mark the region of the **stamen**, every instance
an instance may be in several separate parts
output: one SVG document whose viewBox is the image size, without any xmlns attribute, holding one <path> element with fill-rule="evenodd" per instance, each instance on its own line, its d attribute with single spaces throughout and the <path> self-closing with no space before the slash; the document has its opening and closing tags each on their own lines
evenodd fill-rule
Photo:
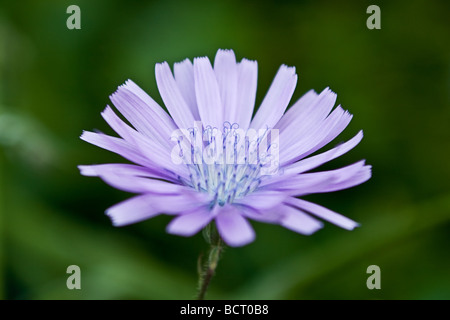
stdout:
<svg viewBox="0 0 450 320">
<path fill-rule="evenodd" d="M 261 169 L 264 165 L 272 160 L 271 156 L 269 152 L 271 145 L 267 140 L 267 133 L 270 128 L 266 128 L 262 136 L 257 137 L 254 135 L 250 142 L 243 129 L 239 131 L 239 125 L 235 123 L 225 122 L 222 130 L 208 126 L 204 127 L 201 137 L 203 138 L 202 145 L 191 145 L 191 155 L 181 153 L 181 145 L 179 142 L 180 150 L 180 157 L 184 160 L 189 170 L 191 182 L 187 183 L 200 192 L 207 192 L 213 196 L 212 207 L 216 204 L 222 206 L 235 200 L 241 198 L 257 189 L 264 177 Z M 193 142 L 199 133 L 195 128 L 189 131 Z M 204 157 L 209 157 L 210 161 L 205 162 Z M 226 154 L 231 151 L 233 154 Z"/>
</svg>

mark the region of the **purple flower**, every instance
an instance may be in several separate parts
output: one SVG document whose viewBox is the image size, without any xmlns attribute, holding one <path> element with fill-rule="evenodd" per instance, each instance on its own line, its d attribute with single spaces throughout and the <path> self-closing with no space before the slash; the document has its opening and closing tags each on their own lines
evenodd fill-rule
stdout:
<svg viewBox="0 0 450 320">
<path fill-rule="evenodd" d="M 299 198 L 304 195 L 337 191 L 361 184 L 371 178 L 371 168 L 363 161 L 335 170 L 315 172 L 310 171 L 346 153 L 358 144 L 363 137 L 362 130 L 348 141 L 322 153 L 311 155 L 335 139 L 348 125 L 353 116 L 340 106 L 333 109 L 337 95 L 327 88 L 318 94 L 312 90 L 306 93 L 286 111 L 297 82 L 295 68 L 281 65 L 263 101 L 253 118 L 257 81 L 257 62 L 244 59 L 237 63 L 232 50 L 218 50 L 213 67 L 207 57 L 195 58 L 193 63 L 188 59 L 174 65 L 174 75 L 166 62 L 156 65 L 156 79 L 158 88 L 169 114 L 164 111 L 155 101 L 130 79 L 110 97 L 117 109 L 130 123 L 132 127 L 122 121 L 108 105 L 101 115 L 121 138 L 99 133 L 83 131 L 81 139 L 122 156 L 134 164 L 104 164 L 79 166 L 82 175 L 98 176 L 111 186 L 137 195 L 110 208 L 106 212 L 116 227 L 141 221 L 163 213 L 176 216 L 166 228 L 169 233 L 185 236 L 192 236 L 214 220 L 220 235 L 229 246 L 242 246 L 254 240 L 255 236 L 249 220 L 278 224 L 301 234 L 310 235 L 323 226 L 317 217 L 349 230 L 359 225 L 350 219 L 321 206 Z"/>
</svg>

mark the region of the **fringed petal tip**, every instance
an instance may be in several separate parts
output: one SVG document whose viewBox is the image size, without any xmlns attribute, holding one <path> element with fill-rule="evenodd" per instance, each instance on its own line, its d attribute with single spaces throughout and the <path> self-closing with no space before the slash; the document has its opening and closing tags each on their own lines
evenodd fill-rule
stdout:
<svg viewBox="0 0 450 320">
<path fill-rule="evenodd" d="M 247 219 L 243 216 L 241 210 L 233 205 L 227 205 L 221 208 L 215 219 L 216 225 L 220 235 L 226 244 L 233 247 L 238 247 L 246 245 L 254 241 L 256 236 L 254 231 L 251 225 Z"/>
<path fill-rule="evenodd" d="M 91 134 L 95 134 L 96 133 L 86 130 L 82 130 L 82 132 L 80 136 L 80 139 L 84 140 L 87 138 L 85 137 Z"/>
<path fill-rule="evenodd" d="M 216 54 L 215 59 L 217 59 L 217 57 L 224 56 L 231 56 L 235 57 L 235 54 L 233 50 L 231 49 L 219 49 Z"/>
<path fill-rule="evenodd" d="M 185 59 L 181 61 L 177 62 L 174 63 L 174 66 L 186 64 L 184 63 L 192 63 L 190 59 L 188 58 Z"/>
<path fill-rule="evenodd" d="M 80 170 L 80 174 L 86 176 L 96 176 L 96 172 L 95 171 L 92 167 L 93 166 L 87 165 L 80 165 L 76 167 Z"/>
<path fill-rule="evenodd" d="M 288 73 L 286 74 L 291 74 L 291 76 L 296 76 L 296 67 L 294 66 L 289 66 L 285 64 L 283 64 L 279 67 L 279 71 Z"/>
</svg>

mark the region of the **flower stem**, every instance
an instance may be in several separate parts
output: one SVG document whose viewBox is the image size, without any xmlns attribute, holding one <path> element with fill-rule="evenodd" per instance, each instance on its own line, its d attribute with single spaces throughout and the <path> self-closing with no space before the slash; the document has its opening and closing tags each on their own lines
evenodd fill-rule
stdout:
<svg viewBox="0 0 450 320">
<path fill-rule="evenodd" d="M 200 268 L 199 286 L 199 290 L 197 300 L 204 300 L 207 290 L 213 276 L 214 276 L 221 254 L 223 250 L 223 242 L 214 225 L 210 224 L 204 230 L 204 235 L 208 243 L 210 244 L 210 248 L 208 254 L 208 259 L 202 271 Z"/>
</svg>

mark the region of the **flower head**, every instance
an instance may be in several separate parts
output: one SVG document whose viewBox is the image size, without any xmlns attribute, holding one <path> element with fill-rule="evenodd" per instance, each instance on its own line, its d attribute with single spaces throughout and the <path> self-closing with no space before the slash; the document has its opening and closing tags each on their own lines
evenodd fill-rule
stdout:
<svg viewBox="0 0 450 320">
<path fill-rule="evenodd" d="M 348 141 L 324 152 L 312 155 L 337 137 L 348 125 L 353 116 L 340 106 L 333 109 L 337 95 L 327 88 L 318 94 L 312 90 L 306 93 L 286 111 L 297 82 L 295 68 L 281 65 L 264 99 L 253 117 L 257 83 L 257 62 L 244 59 L 237 63 L 232 50 L 218 50 L 213 67 L 207 57 L 195 58 L 193 63 L 187 59 L 174 65 L 174 74 L 166 62 L 155 67 L 157 86 L 168 112 L 164 111 L 156 102 L 131 80 L 126 81 L 110 98 L 117 109 L 132 125 L 125 123 L 108 105 L 102 113 L 103 118 L 120 137 L 114 137 L 101 133 L 83 132 L 81 139 L 122 156 L 134 164 L 107 164 L 79 166 L 81 173 L 87 176 L 98 176 L 111 186 L 137 195 L 110 208 L 106 212 L 116 227 L 141 221 L 163 213 L 176 216 L 166 228 L 169 233 L 190 237 L 214 220 L 221 237 L 229 246 L 242 246 L 254 240 L 255 234 L 248 220 L 278 224 L 299 233 L 309 235 L 321 228 L 323 224 L 317 217 L 349 230 L 357 226 L 356 222 L 317 204 L 298 198 L 310 194 L 337 191 L 361 184 L 371 177 L 371 167 L 361 161 L 339 169 L 317 172 L 310 171 L 346 153 L 358 144 L 363 136 L 361 131 Z"/>
</svg>

